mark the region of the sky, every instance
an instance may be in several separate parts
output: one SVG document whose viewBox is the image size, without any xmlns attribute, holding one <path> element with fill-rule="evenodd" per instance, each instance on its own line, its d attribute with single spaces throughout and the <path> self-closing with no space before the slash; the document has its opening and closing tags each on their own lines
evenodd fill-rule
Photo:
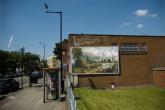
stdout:
<svg viewBox="0 0 165 110">
<path fill-rule="evenodd" d="M 22 47 L 25 47 L 25 51 L 34 53 L 38 54 L 43 58 L 43 42 L 46 46 L 46 57 L 50 56 L 56 43 L 60 41 L 60 18 L 58 14 L 45 14 L 43 4 L 47 3 L 49 7 L 49 11 L 63 11 L 63 39 L 67 38 L 69 34 L 82 34 L 80 33 L 89 34 L 101 34 L 134 35 L 158 35 L 165 36 L 165 0 L 0 0 L 0 49 L 11 51 L 15 51 Z M 42 41 L 42 44 L 38 43 Z"/>
<path fill-rule="evenodd" d="M 85 53 L 89 55 L 90 56 L 96 56 L 102 58 L 107 58 L 112 57 L 110 58 L 115 57 L 118 61 L 118 47 L 114 47 L 110 46 L 112 47 L 85 47 L 81 48 L 83 53 Z"/>
</svg>

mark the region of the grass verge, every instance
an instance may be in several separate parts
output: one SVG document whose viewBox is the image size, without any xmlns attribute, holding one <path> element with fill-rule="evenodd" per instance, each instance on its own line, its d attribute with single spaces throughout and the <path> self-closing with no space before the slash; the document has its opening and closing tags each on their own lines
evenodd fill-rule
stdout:
<svg viewBox="0 0 165 110">
<path fill-rule="evenodd" d="M 152 87 L 146 87 L 144 88 L 122 88 L 114 90 L 115 91 L 109 90 L 101 90 L 85 88 L 80 88 L 74 89 L 74 92 L 75 96 L 79 96 L 80 98 L 81 99 L 77 100 L 77 105 L 79 110 L 165 110 L 165 89 L 163 89 Z"/>
</svg>

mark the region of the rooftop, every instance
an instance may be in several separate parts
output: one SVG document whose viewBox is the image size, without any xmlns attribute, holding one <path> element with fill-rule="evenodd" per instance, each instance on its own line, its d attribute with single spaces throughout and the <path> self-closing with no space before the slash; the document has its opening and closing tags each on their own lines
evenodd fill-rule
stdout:
<svg viewBox="0 0 165 110">
<path fill-rule="evenodd" d="M 155 35 L 120 35 L 106 34 L 86 34 L 83 33 L 79 34 L 69 34 L 69 36 L 109 36 L 120 37 L 124 37 L 122 36 L 127 37 L 165 37 L 165 35 L 160 35 L 162 36 L 158 35 L 159 36 Z"/>
</svg>

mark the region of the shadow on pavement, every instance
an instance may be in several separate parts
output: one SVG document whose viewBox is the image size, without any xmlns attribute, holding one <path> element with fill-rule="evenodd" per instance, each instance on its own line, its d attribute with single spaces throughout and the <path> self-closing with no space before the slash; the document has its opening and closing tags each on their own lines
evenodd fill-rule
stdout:
<svg viewBox="0 0 165 110">
<path fill-rule="evenodd" d="M 41 83 L 37 83 L 39 84 L 33 84 L 32 87 L 42 87 L 44 85 Z"/>
<path fill-rule="evenodd" d="M 61 102 L 67 101 L 66 100 L 66 96 L 62 96 L 64 97 L 61 97 Z"/>
<path fill-rule="evenodd" d="M 6 98 L 6 95 L 0 95 L 0 101 Z"/>
</svg>

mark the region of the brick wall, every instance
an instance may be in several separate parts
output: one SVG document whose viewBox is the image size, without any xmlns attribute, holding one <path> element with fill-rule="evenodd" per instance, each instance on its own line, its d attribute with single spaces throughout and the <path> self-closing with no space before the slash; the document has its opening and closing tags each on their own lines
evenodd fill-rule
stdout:
<svg viewBox="0 0 165 110">
<path fill-rule="evenodd" d="M 135 85 L 152 84 L 153 82 L 152 68 L 154 67 L 165 66 L 165 37 L 159 36 L 138 36 L 132 35 L 134 36 L 120 35 L 85 35 L 77 34 L 79 35 L 74 34 L 76 35 L 69 35 L 68 42 L 68 49 L 69 51 L 69 47 L 75 47 L 74 42 L 78 42 L 80 47 L 81 46 L 110 46 L 114 43 L 118 43 L 117 44 L 119 47 L 121 43 L 146 43 L 148 47 L 148 52 L 147 52 L 143 54 L 120 54 L 120 74 L 118 75 L 91 75 L 79 76 L 79 82 L 80 86 L 89 86 L 87 87 L 95 86 L 99 88 L 108 87 L 110 87 L 111 83 L 114 83 L 119 86 L 128 85 Z"/>
<path fill-rule="evenodd" d="M 159 87 L 165 88 L 165 68 L 163 67 L 159 68 L 153 69 L 153 76 L 154 84 Z"/>
</svg>

